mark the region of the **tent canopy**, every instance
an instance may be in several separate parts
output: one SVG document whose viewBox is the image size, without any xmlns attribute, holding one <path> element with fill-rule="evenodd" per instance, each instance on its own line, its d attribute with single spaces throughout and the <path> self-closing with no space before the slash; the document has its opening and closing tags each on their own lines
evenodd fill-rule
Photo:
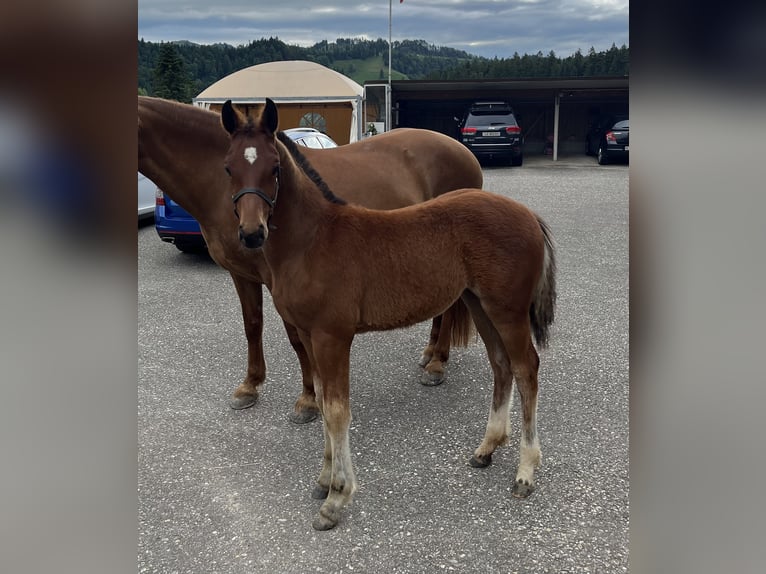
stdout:
<svg viewBox="0 0 766 574">
<path fill-rule="evenodd" d="M 225 98 L 229 99 L 254 98 L 327 100 L 328 99 L 349 101 L 363 96 L 363 87 L 344 75 L 314 62 L 297 60 L 272 62 L 252 66 L 233 73 L 214 83 L 198 95 L 196 100 L 216 99 Z"/>
<path fill-rule="evenodd" d="M 346 119 L 342 143 L 356 141 L 361 135 L 361 127 L 363 123 L 359 117 L 364 91 L 363 87 L 344 75 L 314 62 L 297 60 L 271 62 L 255 65 L 235 72 L 216 82 L 201 92 L 193 101 L 195 105 L 211 109 L 211 104 L 215 107 L 230 99 L 235 103 L 262 103 L 268 96 L 278 104 L 303 104 L 312 103 L 319 104 L 344 103 L 350 106 L 350 117 Z"/>
</svg>

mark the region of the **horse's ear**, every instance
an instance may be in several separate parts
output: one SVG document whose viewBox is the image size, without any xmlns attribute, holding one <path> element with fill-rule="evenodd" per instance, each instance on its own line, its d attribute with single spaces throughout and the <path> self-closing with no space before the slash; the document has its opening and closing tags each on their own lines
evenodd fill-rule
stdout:
<svg viewBox="0 0 766 574">
<path fill-rule="evenodd" d="M 278 126 L 278 112 L 277 107 L 271 98 L 266 98 L 265 106 L 261 116 L 261 123 L 262 127 L 272 134 L 276 133 Z"/>
<path fill-rule="evenodd" d="M 221 121 L 224 128 L 229 134 L 233 134 L 236 130 L 239 124 L 239 119 L 237 113 L 232 104 L 231 100 L 227 100 L 223 105 L 221 112 Z"/>
</svg>

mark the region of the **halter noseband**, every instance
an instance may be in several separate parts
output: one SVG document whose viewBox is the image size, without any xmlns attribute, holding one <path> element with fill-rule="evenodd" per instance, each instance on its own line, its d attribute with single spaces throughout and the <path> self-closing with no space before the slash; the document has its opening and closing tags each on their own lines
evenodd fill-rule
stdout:
<svg viewBox="0 0 766 574">
<path fill-rule="evenodd" d="M 243 196 L 247 194 L 255 194 L 265 202 L 270 207 L 270 212 L 267 221 L 270 221 L 271 215 L 275 206 L 278 197 L 279 187 L 279 167 L 277 167 L 277 172 L 275 178 L 275 194 L 273 199 L 268 196 L 261 188 L 243 188 L 231 197 L 234 205 L 234 212 L 237 218 L 240 217 L 236 207 L 238 200 Z"/>
</svg>

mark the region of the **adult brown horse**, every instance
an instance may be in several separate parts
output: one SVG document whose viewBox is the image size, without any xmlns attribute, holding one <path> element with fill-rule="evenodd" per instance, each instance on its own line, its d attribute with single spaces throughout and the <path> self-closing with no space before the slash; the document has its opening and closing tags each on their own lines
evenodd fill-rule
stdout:
<svg viewBox="0 0 766 574">
<path fill-rule="evenodd" d="M 487 467 L 496 448 L 508 441 L 512 384 L 515 378 L 522 401 L 520 461 L 512 493 L 524 498 L 534 490 L 534 468 L 542 461 L 536 424 L 539 357 L 532 342 L 532 332 L 539 346 L 546 346 L 556 300 L 554 251 L 549 229 L 537 215 L 511 199 L 476 189 L 452 191 L 424 203 L 389 211 L 375 211 L 346 203 L 325 186 L 317 186 L 307 174 L 311 166 L 291 140 L 278 132 L 278 111 L 269 99 L 258 119 L 247 118 L 227 101 L 222 108 L 221 122 L 232 139 L 225 166 L 231 177 L 230 188 L 239 216 L 240 236 L 244 245 L 261 250 L 272 273 L 271 294 L 281 316 L 295 327 L 310 356 L 325 436 L 324 461 L 313 496 L 326 499 L 312 525 L 319 530 L 333 528 L 357 487 L 349 447 L 350 408 L 349 401 L 350 350 L 355 333 L 405 327 L 443 312 L 460 298 L 466 303 L 486 347 L 494 376 L 494 391 L 485 436 L 470 461 L 473 466 Z"/>
<path fill-rule="evenodd" d="M 138 96 L 138 150 L 139 170 L 188 211 L 199 222 L 211 256 L 218 264 L 229 271 L 240 299 L 248 346 L 247 374 L 234 393 L 229 405 L 237 409 L 249 407 L 255 402 L 266 375 L 262 343 L 262 284 L 269 284 L 269 273 L 260 252 L 242 248 L 237 235 L 237 223 L 227 191 L 228 180 L 221 165 L 230 141 L 220 126 L 220 115 L 204 109 L 163 99 Z M 349 201 L 378 209 L 389 209 L 417 203 L 459 187 L 481 187 L 483 177 L 480 165 L 469 151 L 457 141 L 438 133 L 420 129 L 398 129 L 363 141 L 327 150 L 306 149 L 305 153 L 337 192 Z M 454 344 L 465 344 L 469 337 L 470 320 L 464 307 L 458 306 L 434 320 L 429 342 L 420 359 L 421 366 L 425 367 L 425 381 L 435 385 L 442 381 L 450 347 L 450 335 Z M 306 422 L 316 417 L 317 409 L 309 360 L 294 328 L 285 322 L 289 339 L 298 356 L 302 373 L 303 389 L 291 418 L 296 422 Z"/>
</svg>

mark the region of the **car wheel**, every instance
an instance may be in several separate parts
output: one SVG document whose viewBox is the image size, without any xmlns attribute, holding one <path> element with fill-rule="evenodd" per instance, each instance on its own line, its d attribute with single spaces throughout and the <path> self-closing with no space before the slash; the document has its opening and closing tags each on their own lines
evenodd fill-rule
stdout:
<svg viewBox="0 0 766 574">
<path fill-rule="evenodd" d="M 511 158 L 511 165 L 514 166 L 521 166 L 523 163 L 523 155 L 519 155 L 519 156 Z"/>
<path fill-rule="evenodd" d="M 597 160 L 599 165 L 605 165 L 608 163 L 608 159 L 606 153 L 606 152 L 603 147 L 604 146 L 599 146 L 598 152 L 597 155 Z"/>
</svg>

